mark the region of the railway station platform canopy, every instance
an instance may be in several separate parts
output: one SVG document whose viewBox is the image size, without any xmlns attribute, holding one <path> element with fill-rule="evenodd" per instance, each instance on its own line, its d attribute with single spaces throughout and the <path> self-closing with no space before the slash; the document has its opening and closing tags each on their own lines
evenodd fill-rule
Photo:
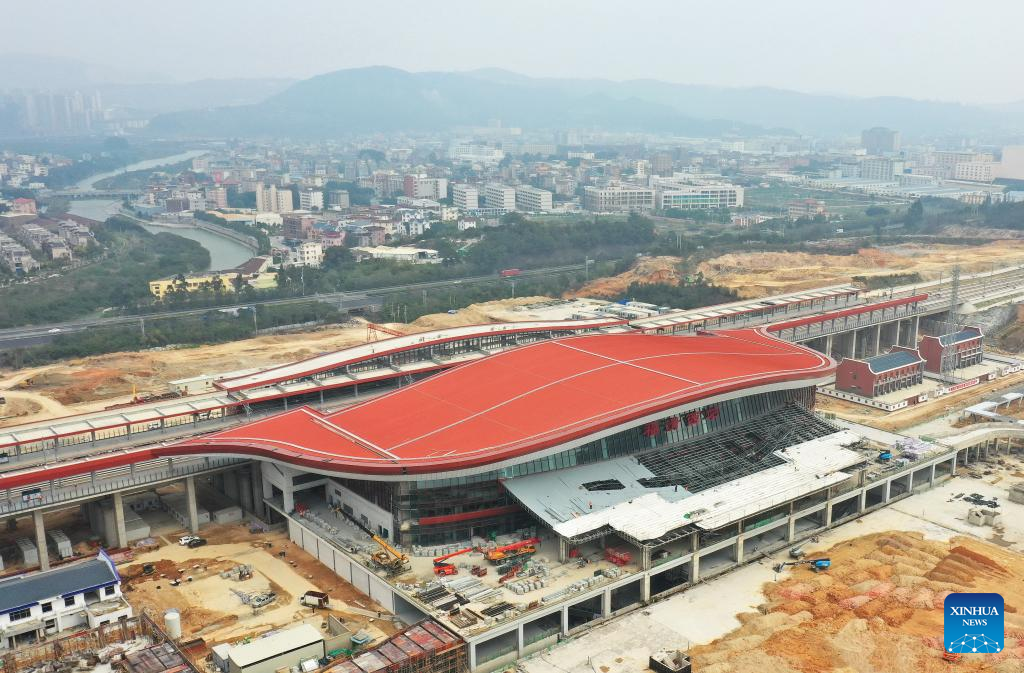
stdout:
<svg viewBox="0 0 1024 673">
<path fill-rule="evenodd" d="M 800 345 L 781 341 L 756 328 L 673 336 L 642 334 L 589 334 L 533 343 L 470 362 L 386 395 L 326 415 L 306 407 L 166 447 L 167 455 L 226 454 L 265 458 L 316 471 L 370 479 L 413 479 L 485 472 L 558 451 L 591 440 L 600 433 L 619 431 L 691 405 L 733 398 L 768 390 L 804 387 L 821 383 L 836 367 L 832 359 Z"/>
</svg>

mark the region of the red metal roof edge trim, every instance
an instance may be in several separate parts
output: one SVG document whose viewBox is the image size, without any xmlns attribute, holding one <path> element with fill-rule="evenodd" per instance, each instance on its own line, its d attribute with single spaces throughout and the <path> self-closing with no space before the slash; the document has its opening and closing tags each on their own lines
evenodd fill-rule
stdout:
<svg viewBox="0 0 1024 673">
<path fill-rule="evenodd" d="M 426 346 L 486 336 L 490 332 L 481 332 L 476 334 L 439 338 L 416 343 L 401 347 L 385 348 L 372 354 L 309 370 L 301 374 L 280 377 L 249 386 L 230 386 L 231 381 L 254 376 L 253 374 L 213 382 L 217 388 L 230 392 L 255 387 L 263 387 L 304 376 L 308 376 L 349 364 L 353 364 L 385 355 L 407 351 Z M 561 331 L 576 329 L 595 329 L 623 325 L 627 325 L 629 321 L 622 319 L 610 319 L 607 321 L 588 326 L 582 325 L 573 325 L 574 321 L 565 321 L 566 325 L 553 325 L 549 327 L 534 327 L 503 330 L 500 334 L 512 334 L 554 330 Z M 268 369 L 264 372 L 271 372 L 286 367 L 290 367 L 324 356 L 318 355 Z M 485 323 L 478 325 L 471 325 L 447 329 L 462 329 L 468 327 L 491 327 L 497 325 L 507 325 L 516 323 Z M 395 339 L 405 338 L 430 333 L 422 332 L 382 340 L 374 343 L 384 344 Z M 543 322 L 541 321 L 521 321 L 525 322 Z"/>
<path fill-rule="evenodd" d="M 848 309 L 806 317 L 768 326 L 766 330 L 777 332 L 786 329 L 798 327 L 869 312 L 923 301 L 928 298 L 929 294 L 920 294 L 904 298 L 890 300 L 873 304 L 869 304 Z"/>
</svg>

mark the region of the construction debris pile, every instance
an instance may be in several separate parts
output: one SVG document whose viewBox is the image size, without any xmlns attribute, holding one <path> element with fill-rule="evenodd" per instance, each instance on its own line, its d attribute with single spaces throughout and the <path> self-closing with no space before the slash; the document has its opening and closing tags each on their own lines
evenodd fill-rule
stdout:
<svg viewBox="0 0 1024 673">
<path fill-rule="evenodd" d="M 761 605 L 758 612 L 739 615 L 743 626 L 720 639 L 691 651 L 694 669 L 707 673 L 805 673 L 835 671 L 866 673 L 936 673 L 949 670 L 942 642 L 944 597 L 953 592 L 1002 592 L 1007 605 L 1005 650 L 966 670 L 1000 673 L 1018 673 L 1024 669 L 1024 617 L 1011 607 L 1024 604 L 1024 572 L 1015 553 L 970 539 L 955 539 L 949 542 L 926 541 L 918 534 L 890 532 L 862 537 L 836 546 L 826 552 L 833 562 L 827 570 L 795 569 L 778 582 L 766 585 L 767 602 Z"/>
</svg>

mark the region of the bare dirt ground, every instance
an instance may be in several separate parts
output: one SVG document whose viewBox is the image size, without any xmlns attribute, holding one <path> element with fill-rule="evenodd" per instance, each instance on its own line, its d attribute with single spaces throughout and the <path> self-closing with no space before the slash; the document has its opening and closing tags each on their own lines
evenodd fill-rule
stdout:
<svg viewBox="0 0 1024 673">
<path fill-rule="evenodd" d="M 825 673 L 928 673 L 952 670 L 942 659 L 943 599 L 952 592 L 1001 592 L 1006 602 L 1006 646 L 1002 653 L 964 659 L 954 668 L 959 671 L 1013 673 L 1024 670 L 1024 617 L 1017 611 L 1024 603 L 1024 568 L 1017 553 L 969 538 L 955 537 L 948 541 L 927 540 L 919 533 L 887 532 L 863 536 L 841 543 L 823 553 L 833 561 L 830 571 L 818 574 L 808 569 L 789 570 L 780 581 L 764 585 L 765 601 L 755 612 L 738 615 L 742 626 L 721 638 L 692 650 L 695 670 L 705 673 Z"/>
<path fill-rule="evenodd" d="M 995 393 L 1024 383 L 1024 372 L 1018 372 L 918 405 L 910 406 L 894 412 L 889 412 L 818 394 L 815 402 L 816 408 L 821 411 L 835 413 L 839 418 L 893 432 L 900 432 L 934 418 L 947 414 L 954 414 L 958 411 L 981 401 Z"/>
<path fill-rule="evenodd" d="M 737 290 L 742 297 L 756 297 L 800 290 L 830 284 L 850 283 L 852 276 L 918 272 L 925 280 L 937 277 L 959 263 L 965 273 L 990 269 L 993 264 L 1008 264 L 1024 262 L 1024 240 L 1000 240 L 979 246 L 905 244 L 883 248 L 866 248 L 853 255 L 841 255 L 771 252 L 759 252 L 728 254 L 703 262 L 698 268 L 711 282 Z"/>
<path fill-rule="evenodd" d="M 0 408 L 0 427 L 64 416 L 101 410 L 111 405 L 130 402 L 133 394 L 161 394 L 167 391 L 169 381 L 203 374 L 277 365 L 364 343 L 368 335 L 363 321 L 346 326 L 331 327 L 313 332 L 271 335 L 203 347 L 115 353 L 71 360 L 43 367 L 0 373 L 0 393 L 9 400 L 5 408 Z M 406 333 L 506 320 L 509 308 L 548 299 L 544 297 L 523 297 L 471 305 L 453 314 L 435 314 L 424 316 L 408 324 L 388 324 L 393 328 Z"/>
<path fill-rule="evenodd" d="M 353 630 L 364 629 L 376 637 L 384 637 L 397 631 L 395 626 L 388 618 L 370 618 L 347 609 L 351 607 L 367 610 L 386 612 L 303 550 L 290 542 L 283 531 L 252 535 L 245 526 L 204 526 L 202 534 L 211 542 L 207 546 L 191 549 L 179 545 L 172 539 L 158 549 L 137 555 L 132 563 L 120 569 L 126 585 L 126 598 L 137 609 L 147 609 L 151 615 L 161 616 L 169 608 L 177 608 L 181 613 L 183 638 L 203 638 L 207 647 L 223 642 L 232 642 L 292 623 L 307 622 L 319 628 L 327 613 L 334 614 Z M 277 600 L 257 614 L 242 602 L 238 594 L 269 591 L 277 593 Z M 307 590 L 325 591 L 331 597 L 331 609 L 314 611 L 297 603 Z M 242 580 L 221 578 L 220 573 L 242 564 L 253 566 L 253 578 Z M 142 575 L 143 564 L 154 564 L 155 573 Z M 171 586 L 171 580 L 179 580 L 179 586 Z"/>
<path fill-rule="evenodd" d="M 566 297 L 620 298 L 632 283 L 651 284 L 660 283 L 677 285 L 682 279 L 679 269 L 682 259 L 678 257 L 666 256 L 640 258 L 634 266 L 627 271 L 616 276 L 596 279 L 586 284 L 578 290 L 566 294 Z"/>
</svg>

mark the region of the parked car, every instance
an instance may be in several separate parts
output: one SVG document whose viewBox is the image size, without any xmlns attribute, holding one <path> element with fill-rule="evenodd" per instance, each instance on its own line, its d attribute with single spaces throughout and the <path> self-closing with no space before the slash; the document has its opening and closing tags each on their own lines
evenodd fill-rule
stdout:
<svg viewBox="0 0 1024 673">
<path fill-rule="evenodd" d="M 194 548 L 203 546 L 207 544 L 207 540 L 205 538 L 195 537 L 186 544 L 190 548 Z"/>
</svg>

